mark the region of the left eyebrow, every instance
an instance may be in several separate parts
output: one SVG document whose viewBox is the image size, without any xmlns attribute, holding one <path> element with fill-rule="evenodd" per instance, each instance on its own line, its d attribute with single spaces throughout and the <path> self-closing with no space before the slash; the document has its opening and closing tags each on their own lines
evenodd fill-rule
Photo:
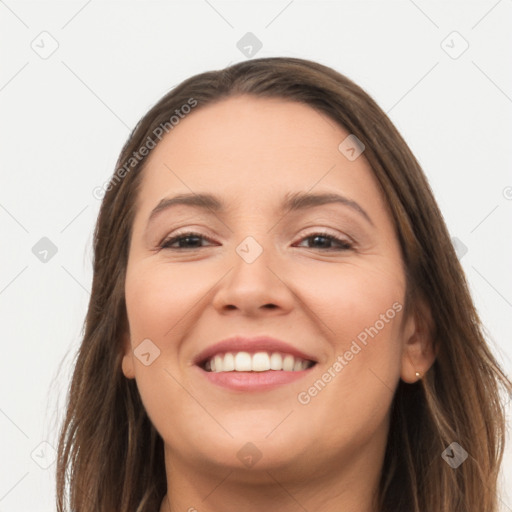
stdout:
<svg viewBox="0 0 512 512">
<path fill-rule="evenodd" d="M 286 212 L 297 211 L 327 204 L 337 203 L 348 207 L 360 214 L 374 227 L 374 223 L 365 210 L 356 202 L 344 196 L 334 193 L 312 193 L 296 192 L 294 193 L 287 193 L 280 207 L 281 212 Z M 152 211 L 148 219 L 148 223 L 159 213 L 162 211 L 178 205 L 186 205 L 210 211 L 214 213 L 225 211 L 225 206 L 221 199 L 209 193 L 186 193 L 167 198 L 162 199 Z"/>
<path fill-rule="evenodd" d="M 309 193 L 297 192 L 286 194 L 285 199 L 282 204 L 281 208 L 285 211 L 295 211 L 327 204 L 337 203 L 349 207 L 361 215 L 373 226 L 375 225 L 367 212 L 356 202 L 344 196 L 334 193 Z"/>
</svg>

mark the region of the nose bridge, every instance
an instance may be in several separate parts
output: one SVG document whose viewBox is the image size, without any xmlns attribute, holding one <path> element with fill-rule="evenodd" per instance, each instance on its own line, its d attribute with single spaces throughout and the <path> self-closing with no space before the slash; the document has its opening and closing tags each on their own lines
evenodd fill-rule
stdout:
<svg viewBox="0 0 512 512">
<path fill-rule="evenodd" d="M 248 235 L 236 246 L 233 261 L 233 268 L 231 274 L 231 281 L 238 281 L 238 285 L 248 287 L 255 288 L 259 287 L 263 288 L 270 283 L 272 274 L 268 267 L 276 263 L 273 253 L 275 248 L 270 237 L 260 234 Z"/>
<path fill-rule="evenodd" d="M 284 278 L 279 276 L 281 266 L 276 255 L 276 249 L 271 237 L 261 231 L 257 234 L 247 235 L 235 248 L 235 253 L 230 263 L 231 271 L 221 283 L 213 302 L 216 307 L 233 309 L 233 307 L 246 311 L 254 310 L 271 304 L 285 309 L 290 306 L 290 291 L 284 282 Z"/>
<path fill-rule="evenodd" d="M 260 271 L 264 268 L 268 272 L 264 264 L 269 265 L 274 258 L 274 254 L 276 249 L 274 238 L 275 231 L 269 230 L 269 207 L 265 205 L 263 200 L 257 196 L 251 200 L 241 196 L 240 198 L 240 209 L 238 218 L 232 223 L 231 227 L 236 243 L 235 248 L 234 263 L 237 270 L 250 269 L 254 266 Z"/>
</svg>

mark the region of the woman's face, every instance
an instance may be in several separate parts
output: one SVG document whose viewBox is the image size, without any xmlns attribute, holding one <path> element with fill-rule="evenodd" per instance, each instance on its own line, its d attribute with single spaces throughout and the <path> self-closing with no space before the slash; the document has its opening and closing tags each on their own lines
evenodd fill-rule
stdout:
<svg viewBox="0 0 512 512">
<path fill-rule="evenodd" d="M 238 96 L 191 112 L 152 150 L 145 169 L 134 221 L 125 286 L 129 333 L 124 341 L 123 373 L 135 379 L 147 413 L 163 439 L 172 463 L 210 469 L 222 466 L 253 471 L 277 469 L 296 475 L 306 466 L 318 476 L 340 467 L 338 461 L 375 461 L 383 454 L 388 428 L 390 406 L 399 378 L 413 383 L 415 369 L 407 351 L 416 328 L 412 319 L 401 326 L 405 296 L 405 276 L 392 219 L 367 161 L 342 128 L 307 105 L 281 100 Z M 224 371 L 206 371 L 201 354 L 217 355 L 211 365 Z M 214 348 L 212 353 L 205 352 L 220 341 L 237 336 L 249 339 Z M 190 200 L 165 205 L 160 202 L 184 195 Z M 263 343 L 255 337 L 271 337 L 285 344 Z M 314 366 L 290 358 L 301 353 Z M 215 201 L 197 201 L 203 193 L 213 197 Z M 269 363 L 285 370 L 267 370 Z"/>
</svg>

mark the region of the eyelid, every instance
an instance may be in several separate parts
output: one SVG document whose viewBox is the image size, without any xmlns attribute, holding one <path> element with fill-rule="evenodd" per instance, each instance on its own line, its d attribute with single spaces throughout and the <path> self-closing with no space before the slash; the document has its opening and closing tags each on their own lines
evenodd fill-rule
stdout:
<svg viewBox="0 0 512 512">
<path fill-rule="evenodd" d="M 351 237 L 343 233 L 328 227 L 312 226 L 313 227 L 304 228 L 305 232 L 301 232 L 300 236 L 302 237 L 322 233 L 339 238 L 343 238 L 343 237 L 347 239 L 347 241 L 354 242 Z"/>
<path fill-rule="evenodd" d="M 203 233 L 189 229 L 185 229 L 181 231 L 179 230 L 176 232 L 166 236 L 162 240 L 158 245 L 157 249 L 164 249 L 166 244 L 171 242 L 175 243 L 176 239 L 183 238 L 188 236 L 192 237 L 195 236 L 203 239 L 214 244 L 215 240 L 211 237 Z M 177 248 L 166 247 L 172 249 L 179 249 Z"/>
<path fill-rule="evenodd" d="M 334 233 L 329 230 L 325 228 L 317 228 L 309 232 L 302 234 L 294 244 L 294 245 L 298 242 L 302 242 L 307 239 L 316 236 L 320 237 L 324 237 L 330 239 L 335 243 L 342 247 L 347 245 L 344 249 L 339 247 L 338 248 L 322 249 L 323 252 L 334 251 L 348 250 L 352 250 L 356 248 L 356 242 L 350 237 L 345 235 L 341 235 Z M 308 248 L 311 249 L 316 249 L 314 248 Z"/>
</svg>

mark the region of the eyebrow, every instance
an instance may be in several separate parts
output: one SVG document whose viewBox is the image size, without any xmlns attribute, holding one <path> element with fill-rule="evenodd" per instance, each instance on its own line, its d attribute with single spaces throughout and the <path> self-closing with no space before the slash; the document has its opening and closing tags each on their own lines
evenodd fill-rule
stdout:
<svg viewBox="0 0 512 512">
<path fill-rule="evenodd" d="M 298 211 L 318 206 L 329 204 L 341 204 L 350 208 L 358 213 L 362 216 L 373 226 L 375 226 L 372 220 L 366 211 L 356 202 L 344 196 L 334 193 L 314 193 L 297 192 L 293 193 L 287 193 L 280 207 L 281 212 L 287 212 Z M 179 205 L 183 205 L 190 206 L 210 211 L 214 213 L 225 211 L 224 203 L 217 197 L 208 193 L 186 193 L 167 198 L 162 199 L 152 211 L 149 216 L 148 223 L 159 213 L 172 207 Z"/>
</svg>

